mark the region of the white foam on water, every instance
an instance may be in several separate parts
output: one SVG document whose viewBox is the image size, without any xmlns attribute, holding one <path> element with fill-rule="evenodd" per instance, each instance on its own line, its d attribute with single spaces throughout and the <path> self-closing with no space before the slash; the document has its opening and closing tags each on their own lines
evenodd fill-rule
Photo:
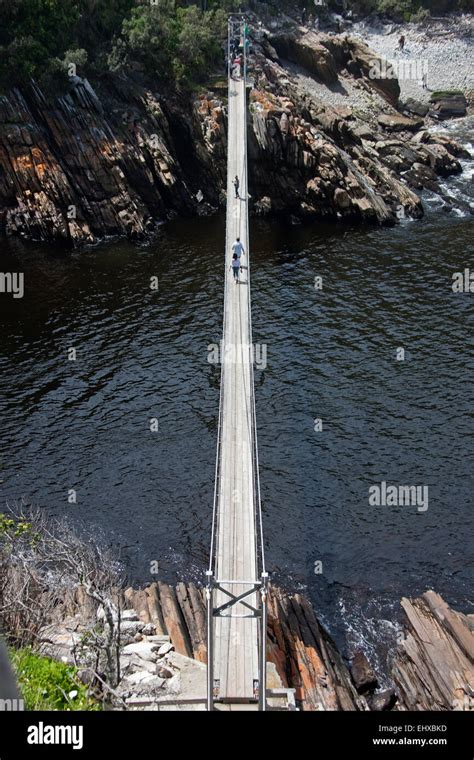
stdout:
<svg viewBox="0 0 474 760">
<path fill-rule="evenodd" d="M 391 686 L 391 680 L 389 674 L 389 662 L 403 633 L 403 626 L 398 622 L 385 617 L 390 611 L 383 599 L 372 598 L 368 609 L 350 599 L 348 606 L 341 596 L 338 600 L 339 611 L 343 620 L 346 634 L 346 645 L 348 658 L 352 658 L 358 650 L 362 650 L 376 673 L 380 687 L 387 688 Z"/>
<path fill-rule="evenodd" d="M 456 207 L 455 206 L 452 210 L 454 214 L 460 218 L 464 218 L 468 216 L 467 212 L 460 209 Z"/>
</svg>

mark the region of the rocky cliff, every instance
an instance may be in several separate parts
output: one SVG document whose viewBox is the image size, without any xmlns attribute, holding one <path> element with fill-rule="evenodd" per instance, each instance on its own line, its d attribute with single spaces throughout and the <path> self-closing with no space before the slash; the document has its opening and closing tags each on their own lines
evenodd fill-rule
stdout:
<svg viewBox="0 0 474 760">
<path fill-rule="evenodd" d="M 390 224 L 402 216 L 420 217 L 423 212 L 421 200 L 414 191 L 426 187 L 439 192 L 437 176 L 461 172 L 458 157 L 466 154 L 461 147 L 447 138 L 426 132 L 424 119 L 397 111 L 399 89 L 396 79 L 371 77 L 371 72 L 390 72 L 386 65 L 361 42 L 346 36 L 333 36 L 300 31 L 268 38 L 263 33 L 254 53 L 254 87 L 250 94 L 251 193 L 257 198 L 255 208 L 260 213 L 291 213 L 297 218 L 326 216 Z"/>
<path fill-rule="evenodd" d="M 199 207 L 194 195 L 199 189 L 197 182 L 205 181 L 207 202 L 217 204 L 218 192 L 207 150 L 199 152 L 199 119 L 191 107 L 186 111 L 170 106 L 150 90 L 124 77 L 111 77 L 106 84 L 102 83 L 99 96 L 87 81 L 76 78 L 72 81 L 68 93 L 55 99 L 47 99 L 34 83 L 25 93 L 15 90 L 0 99 L 0 221 L 7 234 L 17 233 L 27 238 L 77 243 L 94 241 L 104 236 L 125 234 L 133 238 L 142 236 L 154 228 L 156 223 L 175 214 L 195 214 Z"/>
<path fill-rule="evenodd" d="M 215 89 L 196 97 L 163 96 L 131 74 L 108 76 L 93 87 L 86 79 L 72 78 L 67 92 L 58 97 L 46 96 L 34 83 L 22 92 L 15 89 L 0 98 L 0 226 L 6 234 L 76 245 L 115 235 L 127 235 L 134 240 L 152 233 L 158 223 L 174 216 L 212 213 L 225 202 L 226 151 L 226 89 Z M 298 29 L 272 36 L 257 23 L 252 28 L 252 50 L 250 58 L 249 128 L 250 186 L 254 213 L 283 215 L 292 222 L 325 217 L 392 225 L 401 216 L 421 217 L 423 209 L 416 191 L 426 186 L 437 191 L 437 176 L 459 172 L 462 149 L 450 140 L 422 131 L 424 121 L 396 111 L 399 91 L 395 78 L 372 77 L 375 54 L 360 42 L 345 35 L 325 35 Z"/>
</svg>

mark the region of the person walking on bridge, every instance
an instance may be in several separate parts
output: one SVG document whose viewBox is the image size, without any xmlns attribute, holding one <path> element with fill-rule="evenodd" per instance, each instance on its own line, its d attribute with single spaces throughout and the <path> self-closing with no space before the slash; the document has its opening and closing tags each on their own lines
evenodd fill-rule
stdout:
<svg viewBox="0 0 474 760">
<path fill-rule="evenodd" d="M 235 198 L 238 199 L 240 198 L 239 192 L 239 188 L 240 184 L 238 176 L 236 175 L 234 181 L 233 179 L 233 183 L 235 190 Z"/>
<path fill-rule="evenodd" d="M 234 255 L 236 255 L 240 263 L 240 260 L 242 253 L 245 253 L 244 249 L 239 237 L 238 236 L 232 246 L 232 251 Z"/>
<path fill-rule="evenodd" d="M 235 252 L 232 259 L 231 266 L 233 272 L 234 280 L 237 284 L 239 281 L 240 263 L 240 259 Z"/>
</svg>

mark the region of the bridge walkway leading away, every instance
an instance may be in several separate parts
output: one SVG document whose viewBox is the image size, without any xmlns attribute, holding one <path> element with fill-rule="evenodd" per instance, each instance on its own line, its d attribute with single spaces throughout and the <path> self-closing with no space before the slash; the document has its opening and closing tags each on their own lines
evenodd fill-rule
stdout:
<svg viewBox="0 0 474 760">
<path fill-rule="evenodd" d="M 258 452 L 255 413 L 250 287 L 250 268 L 248 210 L 246 86 L 246 30 L 243 22 L 229 23 L 229 50 L 233 38 L 238 35 L 242 57 L 239 73 L 233 78 L 229 75 L 228 102 L 228 142 L 227 197 L 223 335 L 220 352 L 221 370 L 221 383 L 211 555 L 208 577 L 208 708 L 212 709 L 216 701 L 232 704 L 258 703 L 265 710 L 265 643 L 266 619 L 266 577 L 264 564 L 258 469 Z M 231 270 L 232 244 L 238 236 L 245 250 L 241 257 L 242 268 L 237 283 Z M 236 175 L 239 180 L 239 198 L 235 193 L 233 182 Z"/>
</svg>

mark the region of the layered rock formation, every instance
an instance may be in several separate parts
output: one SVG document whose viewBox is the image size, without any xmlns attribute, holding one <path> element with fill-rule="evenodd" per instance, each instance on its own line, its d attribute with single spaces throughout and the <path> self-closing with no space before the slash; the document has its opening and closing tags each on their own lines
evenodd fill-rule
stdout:
<svg viewBox="0 0 474 760">
<path fill-rule="evenodd" d="M 441 596 L 432 591 L 427 591 L 418 599 L 402 599 L 402 605 L 408 621 L 407 635 L 399 646 L 391 668 L 399 698 L 398 710 L 449 710 L 474 711 L 474 616 L 462 614 L 451 609 Z"/>
<path fill-rule="evenodd" d="M 23 92 L 15 90 L 0 98 L 0 226 L 7 234 L 77 245 L 117 234 L 135 239 L 151 234 L 158 223 L 171 217 L 211 213 L 225 202 L 226 152 L 226 104 L 221 88 L 193 98 L 162 97 L 155 89 L 128 76 L 111 75 L 93 88 L 88 81 L 73 77 L 67 92 L 59 97 L 46 97 L 34 83 Z M 255 214 L 278 214 L 293 222 L 324 217 L 393 225 L 400 216 L 420 217 L 424 209 L 416 192 L 424 187 L 437 188 L 436 176 L 459 172 L 462 149 L 449 139 L 422 134 L 423 116 L 397 112 L 399 85 L 368 46 L 345 35 L 333 36 L 298 30 L 272 37 L 259 25 L 251 29 L 252 41 L 249 71 L 253 85 L 249 97 L 249 176 Z"/>
<path fill-rule="evenodd" d="M 187 113 L 176 110 L 151 91 L 125 78 L 113 77 L 108 84 L 107 93 L 100 99 L 87 81 L 75 78 L 68 93 L 53 100 L 47 99 L 35 84 L 25 92 L 14 91 L 0 99 L 0 221 L 7 234 L 19 234 L 29 239 L 62 241 L 74 244 L 88 242 L 110 235 L 127 235 L 132 238 L 141 237 L 154 228 L 155 224 L 172 216 L 198 213 L 200 206 L 195 197 L 201 181 L 207 182 L 206 195 L 209 203 L 218 203 L 218 196 L 209 153 L 199 141 L 199 116 L 190 108 Z"/>
</svg>

